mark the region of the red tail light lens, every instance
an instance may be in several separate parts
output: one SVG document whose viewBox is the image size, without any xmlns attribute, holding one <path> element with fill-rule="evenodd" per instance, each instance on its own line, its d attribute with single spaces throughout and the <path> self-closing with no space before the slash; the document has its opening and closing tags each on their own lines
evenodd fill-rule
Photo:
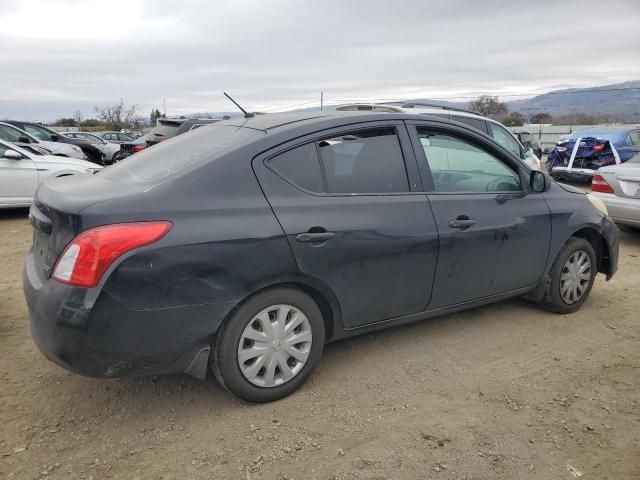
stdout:
<svg viewBox="0 0 640 480">
<path fill-rule="evenodd" d="M 60 282 L 80 287 L 92 287 L 96 286 L 106 271 L 115 260 L 127 252 L 140 247 L 154 243 L 164 237 L 173 226 L 172 222 L 166 221 L 159 222 L 147 222 L 125 223 L 100 226 L 85 231 L 78 235 L 65 249 L 55 265 L 52 277 Z"/>
<path fill-rule="evenodd" d="M 612 188 L 601 175 L 595 175 L 592 180 L 591 189 L 593 192 L 610 193 L 614 193 L 614 190 Z"/>
<path fill-rule="evenodd" d="M 145 149 L 145 146 L 141 145 L 137 145 L 132 148 L 132 152 L 135 153 L 136 153 Z"/>
<path fill-rule="evenodd" d="M 604 148 L 604 144 L 600 144 L 592 147 L 592 150 L 595 151 L 602 151 Z"/>
</svg>

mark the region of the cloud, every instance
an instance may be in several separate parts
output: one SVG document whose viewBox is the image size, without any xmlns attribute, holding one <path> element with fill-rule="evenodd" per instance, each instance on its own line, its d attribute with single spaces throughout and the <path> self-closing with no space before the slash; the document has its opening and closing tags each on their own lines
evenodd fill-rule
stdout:
<svg viewBox="0 0 640 480">
<path fill-rule="evenodd" d="M 168 114 L 228 110 L 232 108 L 221 92 L 226 89 L 250 109 L 263 110 L 316 100 L 322 90 L 327 100 L 376 99 L 535 92 L 561 87 L 598 85 L 640 78 L 640 31 L 637 27 L 640 6 L 636 1 L 611 0 L 604 11 L 601 2 L 593 0 L 563 2 L 433 1 L 294 1 L 223 0 L 214 2 L 149 0 L 145 1 L 12 1 L 0 0 L 0 117 L 48 120 L 82 110 L 85 116 L 92 115 L 93 105 L 110 103 L 122 97 L 145 114 L 166 100 Z"/>
</svg>

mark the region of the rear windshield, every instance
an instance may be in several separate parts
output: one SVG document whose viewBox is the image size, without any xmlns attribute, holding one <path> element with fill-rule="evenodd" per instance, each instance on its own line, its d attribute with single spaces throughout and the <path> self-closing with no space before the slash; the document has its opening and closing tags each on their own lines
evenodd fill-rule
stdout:
<svg viewBox="0 0 640 480">
<path fill-rule="evenodd" d="M 137 183 L 158 183 L 192 170 L 264 135 L 262 131 L 234 126 L 223 125 L 199 129 L 176 137 L 143 150 L 100 172 L 101 178 L 118 182 Z"/>
</svg>

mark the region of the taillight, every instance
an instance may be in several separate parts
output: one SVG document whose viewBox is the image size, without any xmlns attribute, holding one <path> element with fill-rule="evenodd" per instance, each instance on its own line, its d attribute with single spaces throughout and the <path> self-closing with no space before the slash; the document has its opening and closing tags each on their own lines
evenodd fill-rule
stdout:
<svg viewBox="0 0 640 480">
<path fill-rule="evenodd" d="M 64 283 L 80 287 L 92 287 L 96 286 L 106 271 L 115 260 L 129 251 L 159 241 L 172 227 L 174 223 L 167 221 L 141 222 L 105 225 L 92 228 L 81 233 L 66 247 L 56 264 L 53 271 L 53 278 Z"/>
<path fill-rule="evenodd" d="M 137 145 L 132 148 L 132 152 L 135 153 L 142 151 L 146 147 L 143 145 Z"/>
<path fill-rule="evenodd" d="M 614 193 L 613 189 L 601 175 L 595 175 L 592 180 L 591 189 L 593 192 L 610 193 Z"/>
<path fill-rule="evenodd" d="M 599 144 L 592 147 L 593 152 L 594 151 L 601 151 L 603 150 L 605 145 L 603 144 Z"/>
</svg>

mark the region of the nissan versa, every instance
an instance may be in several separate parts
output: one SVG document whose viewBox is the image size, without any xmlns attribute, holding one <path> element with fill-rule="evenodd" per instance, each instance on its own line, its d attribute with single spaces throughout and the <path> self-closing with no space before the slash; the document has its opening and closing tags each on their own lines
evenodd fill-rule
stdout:
<svg viewBox="0 0 640 480">
<path fill-rule="evenodd" d="M 522 160 L 479 131 L 443 118 L 398 113 L 310 112 L 241 118 L 209 125 L 154 146 L 95 175 L 81 175 L 48 181 L 40 187 L 29 215 L 35 233 L 24 271 L 24 288 L 29 307 L 33 337 L 45 356 L 67 369 L 90 376 L 107 377 L 185 372 L 203 379 L 210 368 L 223 386 L 242 399 L 258 402 L 271 401 L 291 393 L 307 379 L 318 362 L 326 342 L 522 295 L 559 314 L 575 312 L 586 300 L 598 271 L 610 279 L 617 269 L 618 233 L 601 202 L 577 189 L 552 182 L 544 172 L 530 170 Z"/>
</svg>

